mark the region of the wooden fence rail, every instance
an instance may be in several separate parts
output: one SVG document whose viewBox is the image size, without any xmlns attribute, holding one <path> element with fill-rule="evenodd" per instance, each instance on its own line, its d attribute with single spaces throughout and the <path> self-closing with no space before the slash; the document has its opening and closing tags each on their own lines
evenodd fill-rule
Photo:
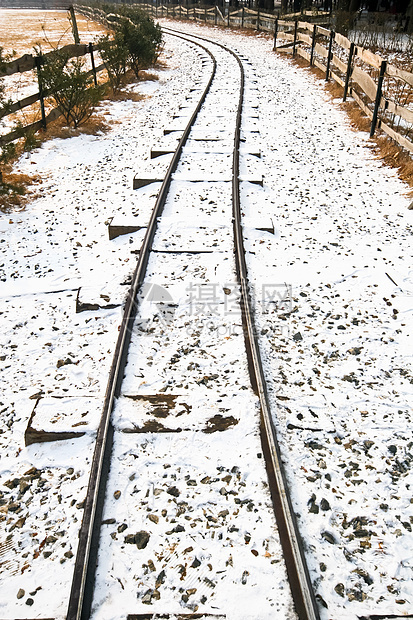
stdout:
<svg viewBox="0 0 413 620">
<path fill-rule="evenodd" d="M 410 138 L 413 133 L 413 74 L 391 65 L 378 55 L 366 49 L 356 46 L 341 34 L 330 31 L 322 27 L 305 22 L 297 22 L 297 29 L 290 22 L 278 20 L 278 37 L 290 42 L 295 40 L 295 54 L 305 59 L 312 65 L 317 67 L 325 73 L 326 81 L 331 78 L 344 88 L 343 100 L 350 94 L 371 121 L 370 137 L 374 135 L 376 127 L 380 127 L 386 134 L 407 150 L 413 153 L 413 143 Z M 284 44 L 276 48 L 281 52 L 288 50 Z M 403 92 L 404 105 L 397 100 Z M 280 27 L 287 29 L 280 33 Z M 328 46 L 331 40 L 332 46 Z"/>
<path fill-rule="evenodd" d="M 9 143 L 32 131 L 35 132 L 43 128 L 50 122 L 62 115 L 58 108 L 53 108 L 47 115 L 42 111 L 42 119 L 1 136 L 0 137 L 0 145 Z M 26 54 L 21 57 L 3 65 L 2 69 L 0 72 L 0 78 L 10 76 L 16 73 L 23 73 L 32 70 L 36 68 L 39 57 L 28 54 Z M 57 50 L 58 53 L 64 53 L 69 58 L 91 55 L 93 68 L 86 74 L 94 76 L 105 68 L 104 64 L 94 66 L 93 53 L 98 48 L 92 44 L 71 44 L 63 47 Z M 0 119 L 6 117 L 39 101 L 42 103 L 42 96 L 40 91 L 8 105 L 2 110 L 0 108 Z M 57 52 L 53 51 L 41 56 L 43 60 L 51 57 Z M 43 96 L 47 97 L 48 93 L 44 91 Z"/>
</svg>

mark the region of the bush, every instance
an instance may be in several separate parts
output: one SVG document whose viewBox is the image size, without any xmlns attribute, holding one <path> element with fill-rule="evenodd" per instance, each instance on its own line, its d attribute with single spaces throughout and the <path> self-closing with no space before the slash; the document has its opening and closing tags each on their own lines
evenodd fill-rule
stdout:
<svg viewBox="0 0 413 620">
<path fill-rule="evenodd" d="M 100 54 L 108 74 L 110 84 L 115 95 L 121 86 L 122 78 L 126 71 L 128 56 L 128 50 L 122 41 L 116 40 L 116 34 L 114 40 L 110 39 L 108 35 L 103 35 L 97 42 Z"/>
<path fill-rule="evenodd" d="M 66 54 L 58 51 L 49 55 L 41 68 L 41 76 L 44 88 L 53 99 L 60 110 L 69 126 L 77 127 L 88 120 L 93 113 L 96 106 L 103 96 L 103 86 L 94 86 L 93 77 L 84 71 L 84 59 L 78 58 L 69 60 Z"/>
<path fill-rule="evenodd" d="M 140 69 L 148 66 L 157 60 L 162 40 L 162 35 L 159 25 L 155 25 L 154 22 L 144 15 L 143 18 L 139 17 L 139 20 L 133 21 L 127 18 L 123 18 L 117 26 L 116 36 L 121 40 L 128 51 L 128 62 L 130 67 L 134 72 L 137 78 Z"/>
<path fill-rule="evenodd" d="M 109 73 L 109 78 L 113 87 L 112 80 L 115 85 L 115 89 L 119 87 L 122 74 L 127 66 L 132 69 L 137 77 L 140 70 L 156 62 L 162 46 L 162 34 L 160 26 L 139 9 L 124 5 L 111 5 L 103 4 L 102 8 L 111 19 L 115 32 L 111 48 L 108 37 L 103 37 L 98 41 L 101 51 L 103 60 Z"/>
</svg>

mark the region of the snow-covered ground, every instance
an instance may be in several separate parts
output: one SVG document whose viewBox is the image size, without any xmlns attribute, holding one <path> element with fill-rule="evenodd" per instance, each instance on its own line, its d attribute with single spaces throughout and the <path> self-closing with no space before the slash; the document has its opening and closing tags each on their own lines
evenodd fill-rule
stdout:
<svg viewBox="0 0 413 620">
<path fill-rule="evenodd" d="M 258 81 L 246 104 L 258 106 L 263 187 L 243 185 L 243 208 L 245 217 L 273 221 L 275 233 L 247 230 L 248 265 L 255 288 L 262 345 L 276 424 L 279 430 L 293 496 L 324 618 L 353 618 L 371 612 L 393 614 L 412 613 L 413 607 L 413 521 L 411 419 L 412 372 L 411 367 L 411 219 L 407 187 L 372 155 L 367 134 L 352 131 L 343 111 L 332 104 L 314 75 L 271 53 L 272 43 L 263 36 L 252 37 L 180 23 L 176 28 L 217 38 L 250 60 L 246 74 Z M 163 166 L 149 159 L 150 147 L 164 145 L 163 128 L 169 128 L 190 93 L 192 80 L 205 75 L 201 57 L 180 41 L 167 37 L 164 56 L 169 68 L 159 71 L 159 81 L 134 87 L 149 96 L 139 103 L 121 102 L 102 104 L 113 127 L 108 134 L 51 141 L 21 159 L 15 169 L 43 176 L 42 194 L 22 212 L 0 216 L 1 417 L 0 422 L 1 465 L 0 612 L 2 618 L 55 616 L 64 618 L 93 441 L 121 313 L 121 303 L 143 231 L 109 241 L 106 223 L 110 218 L 146 217 L 154 200 L 154 188 L 132 191 L 132 177 Z M 25 446 L 25 432 L 47 423 L 49 429 L 86 433 L 82 437 Z M 82 301 L 99 304 L 102 308 L 75 314 L 78 288 Z M 161 463 L 165 439 L 154 437 L 152 461 Z M 171 470 L 188 458 L 183 445 Z M 232 454 L 222 432 L 222 452 Z M 171 475 L 164 483 L 179 486 Z M 269 617 L 264 605 L 260 620 Z"/>
</svg>

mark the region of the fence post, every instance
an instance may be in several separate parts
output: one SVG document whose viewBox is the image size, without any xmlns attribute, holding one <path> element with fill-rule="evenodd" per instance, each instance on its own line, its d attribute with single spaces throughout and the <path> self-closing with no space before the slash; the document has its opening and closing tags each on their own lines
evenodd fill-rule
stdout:
<svg viewBox="0 0 413 620">
<path fill-rule="evenodd" d="M 89 49 L 91 60 L 92 69 L 95 87 L 97 86 L 97 77 L 95 64 L 94 59 L 93 48 L 93 44 L 91 43 L 89 43 Z"/>
<path fill-rule="evenodd" d="M 241 29 L 245 28 L 244 27 L 244 17 L 245 9 L 243 5 L 242 9 L 241 22 Z"/>
<path fill-rule="evenodd" d="M 348 63 L 347 68 L 346 77 L 343 96 L 343 102 L 347 101 L 346 100 L 347 95 L 348 91 L 349 83 L 352 71 L 352 63 L 355 45 L 354 43 L 351 43 L 349 53 Z"/>
<path fill-rule="evenodd" d="M 227 23 L 227 27 L 230 27 L 230 4 L 228 4 L 228 8 Z"/>
<path fill-rule="evenodd" d="M 314 24 L 313 27 L 312 42 L 311 49 L 310 62 L 310 66 L 314 65 L 313 64 L 314 55 L 314 51 L 316 39 L 316 24 Z"/>
<path fill-rule="evenodd" d="M 214 24 L 217 25 L 218 9 L 217 5 L 215 5 L 215 9 Z"/>
<path fill-rule="evenodd" d="M 380 72 L 379 75 L 376 96 L 375 105 L 373 115 L 370 132 L 370 137 L 373 137 L 376 128 L 380 103 L 382 95 L 382 86 L 387 65 L 387 61 L 382 61 L 380 68 Z"/>
<path fill-rule="evenodd" d="M 295 57 L 296 53 L 297 34 L 298 26 L 298 22 L 299 21 L 295 20 L 294 33 L 293 50 L 293 57 Z"/>
<path fill-rule="evenodd" d="M 206 24 L 207 22 L 207 10 L 205 6 L 204 13 L 204 20 Z"/>
<path fill-rule="evenodd" d="M 256 27 L 257 25 L 257 31 L 260 31 L 260 11 L 258 6 L 257 13 L 257 22 Z"/>
<path fill-rule="evenodd" d="M 172 10 L 172 14 L 174 20 L 175 18 L 175 6 L 173 3 Z"/>
<path fill-rule="evenodd" d="M 335 34 L 336 33 L 332 30 L 330 33 L 330 37 L 329 44 L 327 61 L 326 74 L 325 80 L 327 81 L 329 80 L 332 51 L 332 45 L 334 40 Z"/>
<path fill-rule="evenodd" d="M 39 89 L 39 98 L 41 110 L 42 122 L 41 120 L 43 129 L 46 129 L 47 125 L 44 102 L 44 93 L 41 72 L 42 56 L 36 56 L 35 61 L 37 72 L 38 83 Z"/>
<path fill-rule="evenodd" d="M 273 51 L 277 50 L 276 49 L 277 38 L 278 32 L 278 18 L 275 18 L 274 31 L 274 40 Z"/>
<path fill-rule="evenodd" d="M 79 45 L 80 44 L 80 40 L 78 30 L 75 13 L 73 5 L 69 7 L 71 26 L 72 24 L 72 31 L 75 43 L 75 44 Z"/>
</svg>

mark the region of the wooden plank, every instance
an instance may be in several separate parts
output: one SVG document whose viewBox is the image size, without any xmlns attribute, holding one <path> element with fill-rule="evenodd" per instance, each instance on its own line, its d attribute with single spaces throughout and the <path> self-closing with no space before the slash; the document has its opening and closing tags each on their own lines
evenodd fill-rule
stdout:
<svg viewBox="0 0 413 620">
<path fill-rule="evenodd" d="M 313 62 L 315 66 L 319 68 L 319 69 L 325 73 L 326 71 L 326 65 L 325 65 L 317 60 L 318 59 L 313 59 Z"/>
<path fill-rule="evenodd" d="M 385 100 L 386 104 L 386 108 L 388 112 L 392 113 L 402 118 L 408 122 L 413 124 L 413 111 L 390 100 Z"/>
<path fill-rule="evenodd" d="M 342 47 L 346 49 L 350 49 L 350 42 L 347 38 L 342 35 L 338 33 L 336 33 L 335 36 L 335 42 Z"/>
<path fill-rule="evenodd" d="M 379 56 L 373 53 L 366 49 L 357 47 L 356 50 L 356 56 L 358 57 L 366 63 L 378 69 L 380 68 L 383 59 Z"/>
<path fill-rule="evenodd" d="M 342 61 L 337 56 L 333 55 L 332 62 L 332 64 L 336 66 L 341 72 L 345 74 L 347 70 L 347 64 Z"/>
<path fill-rule="evenodd" d="M 35 67 L 35 56 L 26 53 L 25 55 L 11 62 L 6 64 L 4 70 L 0 73 L 0 77 L 11 75 L 18 72 L 22 73 L 31 70 Z M 68 55 L 69 59 L 70 58 L 86 55 L 89 51 L 87 45 L 83 45 L 70 44 L 59 49 L 58 51 Z M 43 55 L 45 59 L 52 56 L 57 53 L 53 51 Z"/>
<path fill-rule="evenodd" d="M 27 133 L 30 131 L 39 131 L 42 127 L 42 121 L 40 120 L 16 131 L 13 131 L 3 136 L 0 136 L 0 144 L 5 144 L 13 141 L 18 139 L 22 137 L 22 132 Z M 54 120 L 61 116 L 62 114 L 58 108 L 54 108 L 46 117 L 46 122 L 49 123 Z"/>
<path fill-rule="evenodd" d="M 297 40 L 302 42 L 306 43 L 311 46 L 312 44 L 312 37 L 309 36 L 302 33 L 298 33 L 298 35 Z"/>
<path fill-rule="evenodd" d="M 370 120 L 373 118 L 373 113 L 363 101 L 356 92 L 352 92 L 352 96 L 355 101 L 362 110 Z"/>
<path fill-rule="evenodd" d="M 33 69 L 35 65 L 34 57 L 30 54 L 26 54 L 21 57 L 4 65 L 4 70 L 0 72 L 0 77 L 2 77 L 14 74 L 18 72 L 22 73 Z"/>
<path fill-rule="evenodd" d="M 298 46 L 296 50 L 296 53 L 300 56 L 307 60 L 309 63 L 311 57 L 309 53 L 308 53 L 300 47 Z"/>
<path fill-rule="evenodd" d="M 287 40 L 288 41 L 294 41 L 294 35 L 289 33 L 282 33 L 281 32 L 280 37 L 282 36 L 282 38 Z"/>
<path fill-rule="evenodd" d="M 320 26 L 316 26 L 316 31 L 317 33 L 327 37 L 331 36 L 330 35 L 330 30 L 329 30 L 325 28 Z"/>
<path fill-rule="evenodd" d="M 381 129 L 394 140 L 403 147 L 413 153 L 413 143 L 409 140 L 395 131 L 386 124 L 380 121 L 379 128 Z"/>
<path fill-rule="evenodd" d="M 413 86 L 413 74 L 409 72 L 400 69 L 388 64 L 386 70 L 386 75 L 387 75 L 391 77 L 395 77 L 401 79 L 407 83 L 411 86 Z"/>
<path fill-rule="evenodd" d="M 324 58 L 327 58 L 328 56 L 328 50 L 323 46 L 318 43 L 316 43 L 314 48 L 315 52 L 316 53 Z"/>
<path fill-rule="evenodd" d="M 367 73 L 363 71 L 358 67 L 353 67 L 352 80 L 356 82 L 362 89 L 369 98 L 370 100 L 374 101 L 376 97 L 377 87 L 375 82 Z"/>
<path fill-rule="evenodd" d="M 298 21 L 298 28 L 301 29 L 307 30 L 311 32 L 312 32 L 312 24 L 307 23 L 309 22 L 304 22 Z"/>
<path fill-rule="evenodd" d="M 332 71 L 331 70 L 330 77 L 342 87 L 344 88 L 345 84 L 344 80 L 341 79 L 337 74 Z"/>
<path fill-rule="evenodd" d="M 35 94 L 18 101 L 14 103 L 8 108 L 6 112 L 0 112 L 0 118 L 5 117 L 17 111 L 35 103 L 35 102 L 39 100 L 39 93 L 35 93 Z"/>
</svg>

